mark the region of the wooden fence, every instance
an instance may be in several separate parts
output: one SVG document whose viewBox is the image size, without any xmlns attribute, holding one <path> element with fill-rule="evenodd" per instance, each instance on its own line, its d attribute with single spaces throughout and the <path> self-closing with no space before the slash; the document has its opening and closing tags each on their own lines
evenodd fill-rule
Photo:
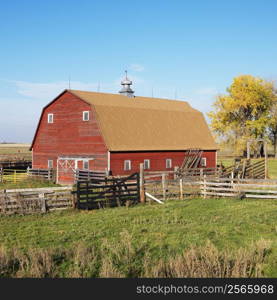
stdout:
<svg viewBox="0 0 277 300">
<path fill-rule="evenodd" d="M 107 176 L 107 172 L 103 171 L 91 171 L 87 170 L 77 169 L 75 172 L 75 182 L 88 181 L 96 179 L 105 179 Z"/>
<path fill-rule="evenodd" d="M 239 178 L 243 178 L 266 179 L 268 178 L 267 169 L 267 161 L 266 159 L 262 159 L 257 161 L 256 162 L 249 159 L 241 159 L 240 161 L 228 167 L 223 167 L 222 165 L 219 169 L 219 173 L 220 177 L 224 178 L 233 176 Z"/>
<path fill-rule="evenodd" d="M 209 197 L 207 196 L 216 197 L 225 197 L 248 198 L 273 199 L 277 199 L 277 180 L 263 179 L 262 178 L 246 179 L 234 178 L 233 171 L 231 174 L 231 178 L 222 178 L 218 176 L 209 175 L 205 174 L 200 176 L 196 172 L 194 176 L 186 176 L 179 178 L 175 176 L 172 176 L 172 172 L 145 172 L 141 171 L 141 176 L 143 176 L 143 187 L 146 192 L 161 200 L 174 199 L 183 199 L 190 196 L 196 197 L 198 196 Z M 262 163 L 258 162 L 257 166 L 260 167 Z M 248 170 L 250 173 L 251 169 Z"/>
<path fill-rule="evenodd" d="M 190 177 L 195 177 L 193 178 L 199 177 L 203 177 L 204 175 L 211 176 L 220 176 L 220 170 L 217 168 L 189 168 L 185 169 L 181 169 L 183 170 L 176 169 L 175 172 L 175 177 L 182 178 L 184 179 Z"/>
<path fill-rule="evenodd" d="M 277 180 L 273 180 L 253 179 L 247 179 L 225 178 L 208 178 L 204 177 L 199 183 L 201 187 L 201 195 L 205 198 L 209 196 L 216 197 L 224 197 L 247 198 L 273 199 L 277 199 Z"/>
<path fill-rule="evenodd" d="M 20 170 L 6 169 L 2 169 L 1 167 L 0 172 L 0 183 L 16 183 L 18 182 L 26 179 L 28 175 L 26 170 Z"/>
<path fill-rule="evenodd" d="M 159 199 L 165 200 L 170 199 L 183 199 L 186 197 L 193 196 L 195 197 L 200 195 L 200 188 L 199 183 L 197 177 L 181 178 L 173 177 L 173 172 L 159 173 L 154 173 L 150 174 L 150 172 L 143 174 L 139 175 L 143 177 L 143 187 L 146 193 L 150 194 L 155 197 Z"/>
<path fill-rule="evenodd" d="M 90 209 L 117 206 L 126 205 L 128 201 L 128 203 L 135 203 L 140 201 L 139 174 L 135 173 L 127 177 L 102 179 L 92 179 L 89 181 L 83 182 L 81 181 L 77 182 L 77 208 L 82 209 Z"/>
<path fill-rule="evenodd" d="M 51 169 L 27 169 L 28 176 L 35 177 L 43 178 L 44 179 L 50 181 L 55 181 L 55 170 Z"/>
<path fill-rule="evenodd" d="M 44 188 L 24 189 L 20 189 L 0 190 L 0 214 L 12 214 L 17 213 L 22 214 L 39 213 L 37 212 L 44 213 L 48 211 L 66 209 L 75 206 L 75 197 L 73 193 L 71 187 L 57 187 L 53 188 Z"/>
</svg>

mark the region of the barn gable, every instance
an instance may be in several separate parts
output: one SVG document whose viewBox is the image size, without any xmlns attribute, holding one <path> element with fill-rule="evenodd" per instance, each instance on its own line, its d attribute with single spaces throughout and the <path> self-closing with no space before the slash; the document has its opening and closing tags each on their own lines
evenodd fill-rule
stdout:
<svg viewBox="0 0 277 300">
<path fill-rule="evenodd" d="M 65 157 L 73 157 L 77 161 L 78 156 L 82 161 L 85 159 L 89 160 L 91 165 L 93 160 L 94 169 L 105 169 L 107 166 L 107 149 L 98 124 L 95 110 L 90 104 L 71 93 L 67 91 L 61 94 L 51 102 L 43 109 L 33 142 L 31 147 L 33 151 L 33 167 L 38 168 L 47 168 L 47 162 L 52 161 L 53 167 L 57 168 L 58 160 L 62 161 Z M 83 111 L 88 111 L 90 116 L 88 121 L 83 120 Z M 48 122 L 48 114 L 53 114 L 53 124 Z"/>
</svg>

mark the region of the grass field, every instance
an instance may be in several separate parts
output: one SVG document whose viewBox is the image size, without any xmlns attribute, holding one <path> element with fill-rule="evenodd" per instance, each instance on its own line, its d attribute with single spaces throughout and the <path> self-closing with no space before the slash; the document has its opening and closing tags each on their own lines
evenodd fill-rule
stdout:
<svg viewBox="0 0 277 300">
<path fill-rule="evenodd" d="M 157 276 L 166 277 L 219 277 L 223 276 L 240 277 L 256 276 L 277 277 L 277 238 L 276 213 L 277 203 L 273 200 L 200 199 L 191 199 L 183 201 L 169 201 L 164 205 L 147 204 L 128 208 L 124 207 L 89 211 L 78 211 L 72 210 L 41 215 L 17 216 L 0 216 L 0 243 L 3 247 L 0 254 L 0 275 L 2 266 L 2 276 L 69 277 L 133 277 L 144 276 L 153 277 Z M 16 268 L 9 269 L 12 260 L 17 262 Z"/>
</svg>

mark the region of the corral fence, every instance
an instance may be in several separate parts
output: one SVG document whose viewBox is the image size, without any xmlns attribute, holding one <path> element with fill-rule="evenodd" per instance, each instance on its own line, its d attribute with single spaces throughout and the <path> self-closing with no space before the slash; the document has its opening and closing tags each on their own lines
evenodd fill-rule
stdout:
<svg viewBox="0 0 277 300">
<path fill-rule="evenodd" d="M 247 198 L 273 199 L 277 199 L 277 180 L 263 179 L 248 179 L 226 178 L 208 178 L 204 177 L 199 183 L 201 192 L 201 194 L 204 198 L 211 197 L 224 197 Z"/>
<path fill-rule="evenodd" d="M 94 179 L 98 180 L 104 180 L 107 176 L 108 175 L 107 172 L 103 171 L 92 171 L 80 169 L 77 169 L 75 172 L 75 182 L 80 182 L 94 180 Z"/>
<path fill-rule="evenodd" d="M 220 177 L 224 178 L 233 176 L 247 179 L 251 178 L 260 179 L 265 179 L 268 177 L 267 170 L 267 161 L 266 159 L 262 159 L 257 161 L 256 162 L 249 159 L 243 159 L 232 165 L 228 167 L 222 167 L 218 168 L 219 172 L 219 177 Z"/>
<path fill-rule="evenodd" d="M 0 168 L 0 183 L 17 183 L 27 179 L 27 178 L 32 177 L 40 178 L 46 180 L 51 181 L 55 181 L 55 171 L 52 169 L 29 169 L 25 170 L 19 169 L 20 170 L 14 169 L 6 169 Z"/>
<path fill-rule="evenodd" d="M 202 177 L 205 175 L 209 176 L 213 176 L 220 177 L 222 173 L 222 170 L 219 168 L 194 168 L 180 169 L 176 168 L 174 171 L 174 178 L 183 178 L 183 179 L 191 177 L 195 179 L 197 177 Z"/>
<path fill-rule="evenodd" d="M 143 176 L 143 187 L 147 197 L 147 193 L 163 201 L 171 199 L 183 199 L 187 197 L 195 197 L 200 196 L 205 198 L 208 197 L 225 197 L 246 198 L 277 199 L 277 180 L 267 179 L 245 179 L 235 178 L 232 172 L 231 177 L 223 178 L 210 174 L 196 173 L 192 176 L 187 176 L 179 177 L 171 173 L 174 172 L 141 172 L 141 176 Z"/>
<path fill-rule="evenodd" d="M 199 180 L 198 176 L 192 176 L 184 178 L 179 178 L 175 175 L 173 171 L 167 172 L 144 172 L 142 176 L 143 176 L 143 188 L 146 193 L 146 195 L 149 194 L 159 199 L 164 201 L 170 199 L 183 199 L 190 196 L 200 196 L 200 191 Z"/>
<path fill-rule="evenodd" d="M 28 175 L 26 170 L 20 170 L 6 169 L 2 169 L 1 167 L 0 172 L 0 183 L 7 183 L 5 182 L 12 183 L 16 183 L 18 182 L 26 179 Z"/>
<path fill-rule="evenodd" d="M 132 204 L 136 203 L 140 201 L 140 187 L 139 174 L 135 173 L 127 177 L 116 178 L 96 179 L 92 179 L 89 181 L 78 181 L 76 195 L 77 193 L 77 208 L 82 209 L 93 209 L 98 208 L 119 206 Z"/>
<path fill-rule="evenodd" d="M 45 180 L 51 181 L 55 181 L 55 178 L 56 174 L 54 169 L 27 169 L 27 172 L 28 176 L 33 177 L 37 177 L 41 178 Z"/>
<path fill-rule="evenodd" d="M 16 213 L 21 214 L 40 213 L 44 213 L 50 211 L 57 210 L 61 210 L 69 208 L 75 207 L 75 197 L 73 193 L 71 187 L 56 187 L 54 188 L 44 188 L 24 189 L 20 189 L 0 190 L 0 214 L 12 214 Z"/>
</svg>

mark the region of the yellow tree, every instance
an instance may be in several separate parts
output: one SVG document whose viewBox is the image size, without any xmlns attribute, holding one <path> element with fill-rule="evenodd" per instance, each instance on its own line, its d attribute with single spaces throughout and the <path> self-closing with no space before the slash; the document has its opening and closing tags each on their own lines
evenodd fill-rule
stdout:
<svg viewBox="0 0 277 300">
<path fill-rule="evenodd" d="M 270 110 L 269 121 L 269 137 L 272 142 L 274 146 L 274 155 L 276 159 L 277 157 L 277 98 L 276 96 L 276 100 L 273 104 Z M 277 96 L 277 90 L 275 90 L 276 94 Z"/>
<path fill-rule="evenodd" d="M 233 144 L 238 152 L 245 150 L 247 139 L 264 138 L 268 131 L 270 110 L 276 100 L 276 94 L 274 88 L 273 83 L 260 78 L 249 75 L 243 75 L 234 78 L 232 84 L 227 90 L 227 95 L 218 95 L 214 105 L 213 103 L 214 110 L 208 114 L 211 119 L 211 126 L 214 132 L 222 138 L 229 144 Z"/>
</svg>

